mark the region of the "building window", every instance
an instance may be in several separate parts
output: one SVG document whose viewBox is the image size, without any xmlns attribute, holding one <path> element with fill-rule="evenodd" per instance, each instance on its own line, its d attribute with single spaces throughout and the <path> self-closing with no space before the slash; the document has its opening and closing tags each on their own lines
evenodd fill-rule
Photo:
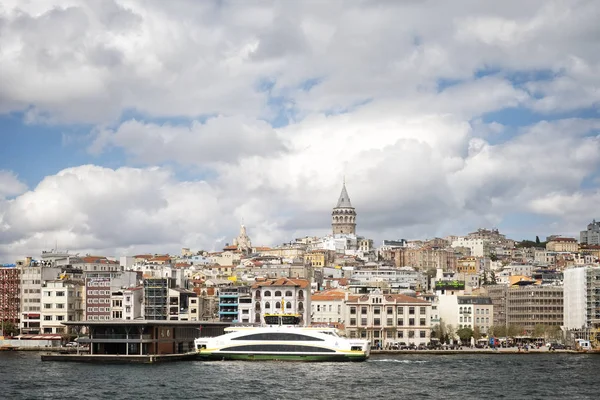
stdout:
<svg viewBox="0 0 600 400">
<path fill-rule="evenodd" d="M 271 307 L 271 306 L 270 302 L 266 302 L 265 305 L 265 309 L 270 309 Z"/>
<path fill-rule="evenodd" d="M 397 337 L 399 338 L 403 338 L 404 336 L 404 332 L 402 331 L 398 331 L 397 333 Z"/>
<path fill-rule="evenodd" d="M 420 338 L 426 338 L 426 331 L 420 330 L 422 331 L 419 331 Z"/>
<path fill-rule="evenodd" d="M 64 320 L 64 316 L 62 315 L 58 315 L 56 319 L 58 320 L 56 321 L 62 321 Z"/>
<path fill-rule="evenodd" d="M 367 326 L 367 318 L 361 318 L 361 326 Z"/>
<path fill-rule="evenodd" d="M 281 303 L 280 302 L 276 302 L 276 307 L 274 308 L 279 309 L 281 308 Z"/>
<path fill-rule="evenodd" d="M 420 307 L 420 314 L 424 315 L 425 313 L 426 315 L 426 307 Z"/>
<path fill-rule="evenodd" d="M 409 318 L 409 326 L 414 326 L 415 324 L 415 319 L 413 318 Z"/>
<path fill-rule="evenodd" d="M 408 333 L 408 337 L 410 338 L 414 338 L 415 336 L 415 331 L 411 330 Z"/>
<path fill-rule="evenodd" d="M 52 304 L 50 304 L 46 303 L 45 305 L 44 303 L 44 309 L 50 309 L 52 308 Z"/>
<path fill-rule="evenodd" d="M 425 326 L 426 324 L 426 318 L 420 318 L 420 326 Z"/>
<path fill-rule="evenodd" d="M 374 318 L 374 326 L 378 326 L 382 325 L 380 323 L 380 318 Z"/>
<path fill-rule="evenodd" d="M 404 325 L 403 320 L 403 318 L 399 318 L 397 321 L 397 325 L 399 326 L 403 326 Z"/>
<path fill-rule="evenodd" d="M 404 307 L 398 307 L 397 310 L 397 314 L 403 314 Z"/>
<path fill-rule="evenodd" d="M 381 310 L 380 307 L 375 307 L 374 309 L 374 313 L 375 315 L 379 315 L 381 314 Z"/>
<path fill-rule="evenodd" d="M 415 307 L 409 307 L 409 315 L 414 315 L 415 313 Z"/>
<path fill-rule="evenodd" d="M 362 315 L 366 315 L 367 313 L 367 307 L 361 307 L 361 313 Z"/>
<path fill-rule="evenodd" d="M 271 297 L 272 293 L 271 295 L 271 291 L 265 291 L 264 295 L 266 296 L 264 297 Z"/>
<path fill-rule="evenodd" d="M 387 313 L 387 315 L 393 315 L 393 307 L 387 307 L 386 311 Z"/>
<path fill-rule="evenodd" d="M 277 297 L 281 297 L 282 293 L 281 291 L 275 291 L 275 296 Z"/>
<path fill-rule="evenodd" d="M 289 297 L 293 296 L 292 292 L 290 291 L 286 291 L 285 294 L 285 296 Z"/>
<path fill-rule="evenodd" d="M 356 313 L 356 307 L 350 307 L 350 313 L 351 315 L 355 315 Z"/>
<path fill-rule="evenodd" d="M 44 320 L 47 321 L 52 321 L 52 316 L 46 315 L 45 317 L 44 315 Z"/>
<path fill-rule="evenodd" d="M 355 326 L 356 324 L 356 318 L 351 318 L 350 320 L 350 324 L 351 326 Z"/>
</svg>

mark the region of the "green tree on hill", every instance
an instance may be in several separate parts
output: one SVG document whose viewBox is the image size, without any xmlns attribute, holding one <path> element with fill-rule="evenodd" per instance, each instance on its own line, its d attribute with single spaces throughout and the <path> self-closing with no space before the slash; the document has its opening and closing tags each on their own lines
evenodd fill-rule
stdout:
<svg viewBox="0 0 600 400">
<path fill-rule="evenodd" d="M 472 329 L 468 327 L 466 327 L 460 329 L 456 331 L 456 334 L 460 339 L 463 344 L 467 344 L 470 343 L 470 340 L 474 333 Z"/>
</svg>

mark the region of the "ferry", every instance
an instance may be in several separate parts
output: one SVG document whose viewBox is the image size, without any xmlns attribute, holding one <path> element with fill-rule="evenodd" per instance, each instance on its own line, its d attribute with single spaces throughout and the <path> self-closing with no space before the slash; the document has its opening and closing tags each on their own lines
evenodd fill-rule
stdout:
<svg viewBox="0 0 600 400">
<path fill-rule="evenodd" d="M 265 326 L 247 326 L 227 327 L 223 335 L 211 338 L 195 338 L 195 346 L 199 359 L 206 360 L 267 360 L 290 361 L 364 361 L 370 356 L 370 344 L 367 340 L 355 339 L 350 339 L 339 336 L 335 328 L 326 328 L 304 327 L 300 326 L 301 314 L 265 314 Z"/>
</svg>

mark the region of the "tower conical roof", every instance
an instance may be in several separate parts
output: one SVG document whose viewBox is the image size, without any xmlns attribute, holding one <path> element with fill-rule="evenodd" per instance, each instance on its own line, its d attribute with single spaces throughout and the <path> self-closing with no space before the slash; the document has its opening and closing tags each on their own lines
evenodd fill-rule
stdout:
<svg viewBox="0 0 600 400">
<path fill-rule="evenodd" d="M 343 207 L 352 208 L 352 206 L 346 187 L 344 182 L 340 196 L 337 203 L 336 208 L 341 208 Z"/>
</svg>

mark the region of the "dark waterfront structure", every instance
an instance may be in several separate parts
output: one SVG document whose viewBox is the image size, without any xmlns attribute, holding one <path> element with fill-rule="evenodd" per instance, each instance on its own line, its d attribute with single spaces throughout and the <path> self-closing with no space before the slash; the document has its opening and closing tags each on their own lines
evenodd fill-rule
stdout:
<svg viewBox="0 0 600 400">
<path fill-rule="evenodd" d="M 62 323 L 72 328 L 72 332 L 87 333 L 87 336 L 80 336 L 78 340 L 78 346 L 89 346 L 89 351 L 84 355 L 77 354 L 71 355 L 43 355 L 41 360 L 64 361 L 99 362 L 117 362 L 130 363 L 163 361 L 184 359 L 185 356 L 195 355 L 194 340 L 199 337 L 211 337 L 221 335 L 230 324 L 218 322 L 149 320 L 114 320 L 110 321 L 69 321 Z"/>
</svg>

